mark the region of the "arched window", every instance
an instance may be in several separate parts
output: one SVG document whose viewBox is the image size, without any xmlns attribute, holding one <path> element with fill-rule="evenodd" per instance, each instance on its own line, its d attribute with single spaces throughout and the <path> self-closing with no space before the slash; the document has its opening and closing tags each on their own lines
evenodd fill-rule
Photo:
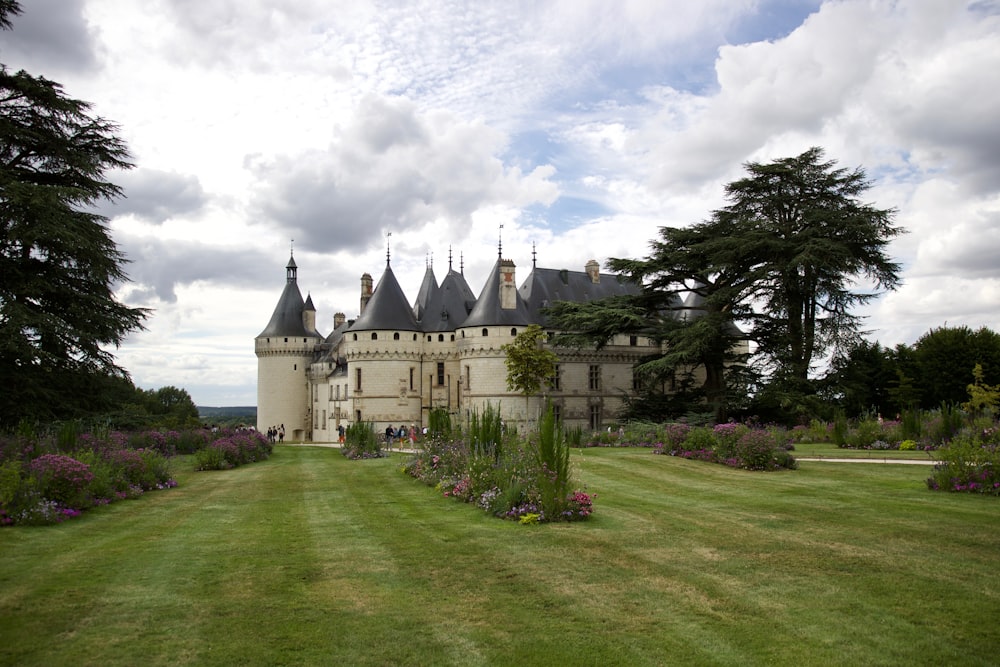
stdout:
<svg viewBox="0 0 1000 667">
<path fill-rule="evenodd" d="M 484 336 L 484 337 L 488 336 L 488 330 L 487 328 L 483 328 L 482 331 L 482 336 Z"/>
<path fill-rule="evenodd" d="M 412 339 L 414 342 L 417 341 L 418 336 L 416 335 L 418 334 L 414 333 Z"/>
<path fill-rule="evenodd" d="M 356 333 L 354 333 L 353 336 L 353 340 L 356 341 L 358 340 L 358 337 Z"/>
<path fill-rule="evenodd" d="M 444 336 L 443 334 L 439 334 L 438 336 L 438 340 L 439 342 L 443 342 L 444 340 Z"/>
<path fill-rule="evenodd" d="M 372 332 L 371 336 L 371 340 L 377 340 L 378 336 L 377 337 L 377 332 Z"/>
<path fill-rule="evenodd" d="M 453 334 L 451 334 L 450 339 L 451 342 L 454 342 L 455 340 L 455 335 Z"/>
<path fill-rule="evenodd" d="M 515 328 L 511 328 L 510 333 L 510 334 L 512 337 L 516 337 L 517 335 L 517 329 Z"/>
<path fill-rule="evenodd" d="M 396 341 L 400 340 L 400 334 L 397 332 L 396 331 L 393 335 L 393 340 L 397 340 Z"/>
</svg>

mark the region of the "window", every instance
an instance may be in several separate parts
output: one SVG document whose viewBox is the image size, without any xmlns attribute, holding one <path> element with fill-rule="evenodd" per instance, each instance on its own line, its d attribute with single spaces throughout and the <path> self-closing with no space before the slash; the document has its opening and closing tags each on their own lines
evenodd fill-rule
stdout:
<svg viewBox="0 0 1000 667">
<path fill-rule="evenodd" d="M 357 368 L 355 372 L 356 386 L 356 391 L 361 391 L 362 385 L 362 368 Z"/>
<path fill-rule="evenodd" d="M 340 385 L 338 383 L 332 390 L 335 394 L 331 397 L 336 400 L 340 401 Z"/>
<path fill-rule="evenodd" d="M 400 340 L 400 334 L 397 332 L 396 331 L 393 335 L 393 340 L 397 341 Z"/>
<path fill-rule="evenodd" d="M 484 337 L 488 336 L 488 330 L 487 328 L 483 328 L 482 331 L 482 336 L 484 336 Z"/>
<path fill-rule="evenodd" d="M 322 424 L 321 428 L 326 430 L 327 424 L 327 411 L 323 409 L 322 414 Z"/>
<path fill-rule="evenodd" d="M 554 367 L 554 373 L 549 379 L 549 383 L 552 390 L 557 391 L 561 391 L 561 367 L 558 363 Z"/>
<path fill-rule="evenodd" d="M 590 405 L 590 428 L 594 431 L 600 430 L 601 426 L 601 405 Z"/>
<path fill-rule="evenodd" d="M 511 328 L 510 333 L 510 334 L 512 337 L 516 337 L 517 335 L 517 329 L 515 328 Z"/>
<path fill-rule="evenodd" d="M 415 370 L 412 366 L 409 370 L 409 388 L 412 392 L 414 389 L 414 376 Z"/>
<path fill-rule="evenodd" d="M 443 342 L 444 340 L 444 336 L 443 334 L 439 334 L 438 337 L 438 342 Z"/>
<path fill-rule="evenodd" d="M 589 365 L 589 389 L 592 391 L 599 391 L 601 388 L 601 369 L 600 365 Z"/>
<path fill-rule="evenodd" d="M 445 366 L 444 362 L 437 362 L 437 385 L 442 387 L 445 383 Z"/>
<path fill-rule="evenodd" d="M 471 389 L 471 370 L 470 366 L 466 365 L 465 368 L 465 386 L 466 390 Z"/>
<path fill-rule="evenodd" d="M 552 404 L 553 417 L 556 423 L 561 423 L 562 419 L 561 410 L 561 405 L 557 404 Z"/>
<path fill-rule="evenodd" d="M 630 347 L 631 346 L 637 346 L 638 342 L 638 337 L 635 335 L 630 335 L 629 340 Z"/>
<path fill-rule="evenodd" d="M 372 332 L 371 336 L 371 340 L 377 340 L 378 337 L 377 332 Z"/>
<path fill-rule="evenodd" d="M 633 372 L 632 381 L 632 390 L 637 392 L 642 389 L 642 384 L 641 379 L 637 373 Z"/>
</svg>

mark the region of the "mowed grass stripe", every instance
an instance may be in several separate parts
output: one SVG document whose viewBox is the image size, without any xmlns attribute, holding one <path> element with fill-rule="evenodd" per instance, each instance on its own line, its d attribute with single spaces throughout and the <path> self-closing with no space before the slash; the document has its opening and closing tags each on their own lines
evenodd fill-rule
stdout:
<svg viewBox="0 0 1000 667">
<path fill-rule="evenodd" d="M 181 487 L 105 508 L 54 528 L 0 530 L 0 661 L 4 664 L 400 664 L 482 665 L 830 664 L 993 664 L 1000 632 L 982 619 L 1000 617 L 1000 585 L 994 575 L 1000 512 L 995 498 L 928 493 L 921 484 L 925 471 L 904 466 L 804 463 L 799 471 L 761 474 L 653 455 L 647 450 L 586 450 L 572 454 L 577 481 L 598 496 L 596 515 L 587 523 L 527 527 L 493 519 L 471 506 L 451 501 L 400 473 L 401 458 L 354 462 L 327 448 L 279 447 L 270 461 L 220 473 L 178 472 Z"/>
</svg>

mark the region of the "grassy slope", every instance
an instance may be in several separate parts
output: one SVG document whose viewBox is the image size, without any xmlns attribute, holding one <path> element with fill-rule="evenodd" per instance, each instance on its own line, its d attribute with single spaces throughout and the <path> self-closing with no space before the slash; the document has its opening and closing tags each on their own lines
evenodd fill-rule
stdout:
<svg viewBox="0 0 1000 667">
<path fill-rule="evenodd" d="M 649 454 L 649 450 L 588 450 L 573 454 L 578 479 L 598 494 L 596 516 L 588 523 L 529 527 L 491 519 L 470 506 L 448 500 L 397 472 L 401 459 L 351 462 L 330 449 L 279 447 L 271 461 L 221 473 L 180 473 L 179 488 L 111 506 L 57 527 L 0 530 L 0 663 L 25 665 L 330 664 L 374 665 L 913 664 L 993 664 L 1000 649 L 1000 582 L 995 561 L 1000 551 L 1000 505 L 995 498 L 927 492 L 922 467 L 804 462 L 798 472 L 752 473 Z"/>
</svg>

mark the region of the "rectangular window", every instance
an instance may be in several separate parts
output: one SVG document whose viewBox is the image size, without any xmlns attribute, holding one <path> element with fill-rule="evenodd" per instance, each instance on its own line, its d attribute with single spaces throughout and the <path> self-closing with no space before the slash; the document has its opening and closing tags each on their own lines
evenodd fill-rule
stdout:
<svg viewBox="0 0 1000 667">
<path fill-rule="evenodd" d="M 632 389 L 637 392 L 642 389 L 642 385 L 641 380 L 638 374 L 633 371 L 632 382 Z"/>
<path fill-rule="evenodd" d="M 327 411 L 323 409 L 322 414 L 322 424 L 321 428 L 326 430 L 327 424 Z"/>
<path fill-rule="evenodd" d="M 589 365 L 589 389 L 592 391 L 599 391 L 601 388 L 601 365 Z"/>
<path fill-rule="evenodd" d="M 561 405 L 557 404 L 552 404 L 553 417 L 556 423 L 561 423 L 562 419 L 561 410 Z"/>
<path fill-rule="evenodd" d="M 445 364 L 442 362 L 437 362 L 437 385 L 442 387 L 445 383 Z"/>
<path fill-rule="evenodd" d="M 558 363 L 554 367 L 554 373 L 549 379 L 549 384 L 552 390 L 557 391 L 561 391 L 561 367 Z"/>
<path fill-rule="evenodd" d="M 357 368 L 355 373 L 356 385 L 356 391 L 361 391 L 362 385 L 362 368 Z"/>
<path fill-rule="evenodd" d="M 415 369 L 411 367 L 409 370 L 409 390 L 412 391 L 415 389 L 414 385 L 414 381 Z"/>
<path fill-rule="evenodd" d="M 630 346 L 637 346 L 638 342 L 638 337 L 635 335 L 631 335 L 629 338 L 629 342 Z"/>
<path fill-rule="evenodd" d="M 590 426 L 591 430 L 596 431 L 600 430 L 601 426 L 601 405 L 592 405 L 590 408 Z"/>
<path fill-rule="evenodd" d="M 471 370 L 470 366 L 466 365 L 465 368 L 465 388 L 467 391 L 471 389 Z"/>
</svg>

